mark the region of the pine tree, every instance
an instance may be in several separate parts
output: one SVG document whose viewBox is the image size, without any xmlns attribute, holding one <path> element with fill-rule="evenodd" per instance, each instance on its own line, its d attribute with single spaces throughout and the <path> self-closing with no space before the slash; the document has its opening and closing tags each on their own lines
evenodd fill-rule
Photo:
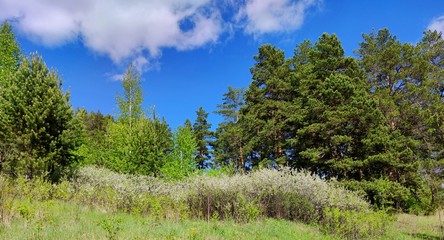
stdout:
<svg viewBox="0 0 444 240">
<path fill-rule="evenodd" d="M 274 166 L 287 163 L 288 159 L 286 153 L 288 149 L 287 140 L 290 138 L 289 133 L 289 129 L 292 125 L 289 121 L 289 114 L 293 111 L 291 100 L 294 92 L 291 88 L 291 80 L 292 74 L 290 66 L 290 62 L 285 59 L 284 52 L 270 45 L 264 45 L 259 48 L 259 54 L 253 58 L 256 60 L 254 67 L 250 69 L 252 76 L 252 81 L 245 94 L 245 105 L 241 111 L 242 115 L 240 119 L 240 124 L 245 131 L 247 140 L 245 146 L 246 153 L 249 157 L 252 167 L 265 166 Z"/>
<path fill-rule="evenodd" d="M 81 159 L 81 163 L 86 165 L 93 164 L 100 166 L 105 166 L 105 162 L 107 158 L 105 154 L 106 150 L 106 143 L 107 131 L 109 124 L 114 123 L 114 119 L 108 114 L 104 116 L 100 111 L 96 112 L 92 111 L 88 113 L 85 108 L 77 109 L 75 116 L 82 124 L 83 128 L 82 135 L 84 139 L 84 144 L 81 145 L 77 153 Z"/>
<path fill-rule="evenodd" d="M 224 94 L 223 103 L 218 105 L 219 110 L 214 112 L 221 115 L 224 117 L 224 121 L 220 123 L 215 133 L 216 139 L 212 144 L 214 151 L 215 162 L 221 164 L 227 164 L 232 163 L 239 171 L 245 171 L 246 158 L 244 152 L 244 139 L 241 127 L 238 123 L 240 119 L 240 111 L 244 104 L 243 96 L 244 94 L 244 89 L 236 89 L 229 86 L 228 88 L 228 92 Z"/>
<path fill-rule="evenodd" d="M 0 31 L 0 88 L 1 91 L 1 86 L 6 77 L 7 76 L 17 70 L 19 65 L 20 53 L 20 49 L 18 44 L 16 40 L 10 24 L 5 21 L 2 25 Z"/>
<path fill-rule="evenodd" d="M 418 97 L 421 101 L 421 114 L 424 120 L 422 131 L 422 148 L 425 152 L 421 166 L 422 172 L 427 181 L 431 194 L 431 211 L 437 207 L 442 205 L 444 201 L 444 192 L 441 186 L 444 176 L 442 169 L 444 168 L 444 40 L 440 32 L 427 30 L 424 34 L 423 39 L 418 43 L 417 47 L 422 64 L 418 64 L 416 71 L 424 80 L 417 93 Z"/>
<path fill-rule="evenodd" d="M 20 49 L 16 40 L 11 26 L 5 21 L 2 25 L 0 31 L 0 95 L 2 94 L 4 86 L 6 83 L 6 78 L 10 75 L 14 73 L 17 69 L 19 65 Z M 3 163 L 6 159 L 5 158 L 10 150 L 7 145 L 7 133 L 10 132 L 8 118 L 4 112 L 4 108 L 0 106 L 0 171 L 1 171 Z M 1 100 L 0 105 L 4 104 Z"/>
<path fill-rule="evenodd" d="M 69 102 L 69 95 L 62 92 L 61 83 L 57 73 L 48 69 L 40 56 L 33 54 L 28 58 L 23 58 L 19 67 L 15 73 L 6 78 L 5 84 L 1 96 L 1 109 L 8 121 L 6 128 L 7 142 L 7 153 L 2 163 L 2 169 L 13 176 L 22 175 L 31 178 L 38 176 L 43 176 L 51 180 L 55 181 L 64 175 L 66 168 L 76 160 L 73 152 L 80 143 L 78 136 L 80 123 L 73 118 L 73 111 Z"/>
</svg>

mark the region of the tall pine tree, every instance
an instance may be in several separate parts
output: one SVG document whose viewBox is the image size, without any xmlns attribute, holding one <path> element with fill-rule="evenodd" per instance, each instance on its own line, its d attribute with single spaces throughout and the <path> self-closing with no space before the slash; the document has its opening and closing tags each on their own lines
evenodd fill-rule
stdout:
<svg viewBox="0 0 444 240">
<path fill-rule="evenodd" d="M 224 121 L 220 123 L 215 133 L 216 139 L 212 144 L 214 151 L 215 162 L 219 164 L 233 164 L 239 171 L 245 171 L 246 158 L 244 152 L 244 143 L 245 141 L 241 126 L 238 123 L 240 119 L 240 110 L 244 105 L 243 97 L 244 93 L 244 89 L 235 89 L 230 86 L 227 93 L 224 94 L 223 103 L 218 105 L 219 110 L 214 112 L 224 117 Z"/>
<path fill-rule="evenodd" d="M 293 91 L 291 87 L 291 79 L 292 75 L 290 66 L 290 62 L 285 59 L 284 52 L 270 45 L 260 46 L 258 55 L 254 57 L 256 61 L 255 65 L 249 70 L 252 74 L 252 81 L 245 94 L 245 105 L 241 111 L 242 115 L 240 119 L 240 123 L 245 131 L 247 141 L 245 146 L 249 160 L 251 163 L 252 167 L 265 166 L 274 166 L 287 163 L 288 159 L 286 154 L 288 149 L 289 129 L 292 125 L 289 121 L 289 114 L 293 111 L 291 102 Z"/>
</svg>

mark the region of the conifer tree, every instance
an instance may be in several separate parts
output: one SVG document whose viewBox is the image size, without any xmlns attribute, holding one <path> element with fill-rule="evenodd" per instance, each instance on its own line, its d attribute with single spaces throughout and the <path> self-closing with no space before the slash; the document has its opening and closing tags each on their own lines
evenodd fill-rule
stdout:
<svg viewBox="0 0 444 240">
<path fill-rule="evenodd" d="M 291 102 L 293 91 L 291 87 L 291 79 L 292 75 L 290 67 L 290 62 L 285 59 L 284 52 L 270 45 L 264 45 L 259 48 L 259 54 L 253 58 L 256 60 L 254 67 L 250 69 L 252 76 L 252 81 L 245 94 L 245 105 L 241 111 L 242 115 L 240 119 L 240 123 L 245 131 L 245 134 L 248 139 L 245 146 L 248 150 L 249 159 L 253 167 L 264 166 L 275 166 L 285 164 L 288 160 L 286 153 L 288 149 L 289 129 L 292 125 L 289 121 L 293 106 Z"/>
<path fill-rule="evenodd" d="M 0 31 L 0 88 L 7 75 L 8 75 L 16 71 L 19 65 L 20 49 L 13 32 L 12 27 L 9 23 L 5 21 L 2 25 Z"/>
<path fill-rule="evenodd" d="M 239 171 L 245 171 L 246 158 L 244 152 L 244 139 L 241 125 L 239 122 L 241 114 L 240 111 L 244 104 L 243 96 L 244 94 L 244 89 L 236 89 L 229 86 L 228 88 L 228 92 L 224 94 L 223 103 L 218 105 L 219 110 L 214 112 L 221 115 L 224 117 L 224 121 L 220 123 L 215 133 L 216 139 L 212 144 L 214 151 L 215 162 L 221 164 L 227 164 L 232 163 Z"/>
<path fill-rule="evenodd" d="M 7 77 L 1 95 L 1 109 L 7 119 L 6 131 L 8 152 L 2 163 L 2 169 L 13 176 L 20 175 L 29 177 L 42 176 L 54 181 L 64 175 L 66 168 L 76 160 L 73 151 L 80 145 L 79 136 L 79 123 L 73 117 L 73 111 L 69 102 L 69 94 L 63 93 L 61 87 L 62 83 L 55 71 L 50 71 L 46 66 L 41 57 L 36 54 L 31 54 L 30 58 L 23 58 L 17 71 Z"/>
<path fill-rule="evenodd" d="M 197 149 L 196 162 L 199 169 L 204 169 L 207 165 L 207 161 L 210 160 L 210 153 L 208 148 L 209 142 L 209 138 L 212 137 L 212 132 L 210 131 L 211 125 L 208 121 L 208 113 L 201 107 L 196 111 L 197 117 L 193 125 L 193 130 L 196 140 L 197 145 Z"/>
</svg>

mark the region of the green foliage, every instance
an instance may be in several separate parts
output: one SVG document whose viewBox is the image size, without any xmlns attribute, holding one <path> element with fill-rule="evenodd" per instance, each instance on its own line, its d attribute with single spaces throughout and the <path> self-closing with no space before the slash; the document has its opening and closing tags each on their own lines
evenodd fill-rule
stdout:
<svg viewBox="0 0 444 240">
<path fill-rule="evenodd" d="M 390 225 L 394 221 L 394 217 L 382 211 L 376 212 L 370 212 L 350 210 L 342 210 L 335 208 L 326 208 L 323 213 L 322 228 L 327 232 L 332 233 L 337 236 L 346 239 L 374 239 L 384 235 Z"/>
<path fill-rule="evenodd" d="M 0 57 L 1 55 L 0 62 L 0 86 L 4 85 L 4 81 L 8 75 L 16 71 L 19 65 L 19 61 L 21 56 L 20 49 L 13 32 L 12 27 L 6 20 L 2 25 L 0 31 Z"/>
<path fill-rule="evenodd" d="M 123 96 L 118 96 L 117 99 L 118 105 L 120 112 L 119 117 L 119 121 L 127 123 L 131 126 L 133 121 L 139 119 L 143 116 L 142 105 L 143 100 L 141 84 L 140 75 L 132 64 L 127 70 L 124 75 L 122 79 L 122 84 L 124 91 Z"/>
<path fill-rule="evenodd" d="M 122 83 L 124 90 L 124 97 L 118 97 L 118 105 L 120 110 L 120 114 L 116 122 L 108 121 L 104 145 L 103 165 L 117 172 L 159 176 L 162 168 L 166 161 L 166 157 L 172 146 L 170 129 L 164 119 L 160 120 L 153 111 L 151 118 L 141 111 L 142 96 L 140 82 L 140 77 L 132 65 L 130 66 L 123 78 Z"/>
<path fill-rule="evenodd" d="M 360 59 L 345 57 L 341 43 L 336 35 L 323 34 L 313 45 L 309 40 L 297 45 L 293 57 L 286 60 L 284 52 L 271 45 L 260 46 L 258 55 L 254 57 L 256 63 L 251 69 L 252 81 L 245 94 L 245 104 L 237 90 L 230 88 L 216 112 L 224 116 L 225 120 L 216 131 L 216 139 L 213 143 L 215 162 L 219 164 L 232 163 L 238 170 L 251 168 L 289 166 L 299 169 L 308 170 L 328 179 L 332 178 L 345 182 L 363 181 L 353 189 L 364 190 L 371 201 L 381 208 L 394 208 L 408 211 L 416 204 L 425 206 L 429 198 L 426 194 L 432 194 L 432 206 L 438 206 L 439 188 L 432 187 L 432 183 L 442 182 L 442 147 L 444 132 L 442 125 L 443 95 L 442 79 L 444 66 L 444 42 L 440 33 L 425 31 L 423 40 L 415 46 L 399 41 L 386 29 L 363 36 L 364 40 L 356 52 Z M 382 187 L 388 191 L 376 200 L 374 191 L 380 191 L 366 186 L 366 182 L 372 182 L 376 179 L 384 179 L 376 188 Z M 390 188 L 397 193 L 388 193 Z M 424 178 L 428 181 L 428 186 L 424 184 Z"/>
<path fill-rule="evenodd" d="M 409 189 L 405 188 L 401 184 L 391 181 L 387 179 L 375 179 L 371 181 L 361 180 L 363 181 L 353 181 L 344 184 L 351 189 L 364 191 L 369 201 L 375 206 L 380 209 L 387 211 L 394 210 L 395 206 L 398 210 L 401 206 L 405 207 L 412 196 Z"/>
<path fill-rule="evenodd" d="M 30 178 L 42 176 L 55 182 L 66 174 L 68 167 L 77 160 L 74 151 L 82 143 L 78 136 L 81 130 L 80 124 L 73 116 L 73 111 L 69 102 L 69 94 L 62 93 L 61 82 L 57 73 L 48 69 L 42 59 L 37 54 L 32 54 L 30 58 L 23 58 L 17 71 L 13 74 L 6 78 L 5 84 L 0 96 L 1 100 L 0 111 L 4 114 L 5 118 L 1 129 L 6 137 L 3 149 L 2 171 L 14 176 L 26 176 Z"/>
<path fill-rule="evenodd" d="M 107 216 L 103 218 L 98 224 L 106 233 L 106 238 L 109 240 L 113 240 L 118 239 L 118 233 L 121 232 L 122 228 L 121 224 L 122 220 L 119 218 L 115 216 L 110 216 L 112 217 Z"/>
<path fill-rule="evenodd" d="M 232 164 L 239 171 L 245 171 L 246 157 L 244 153 L 244 139 L 242 130 L 237 122 L 240 120 L 240 110 L 244 104 L 243 96 L 245 91 L 242 89 L 235 89 L 231 87 L 228 87 L 228 92 L 224 94 L 223 103 L 218 105 L 219 110 L 214 113 L 224 116 L 224 122 L 220 123 L 215 134 L 216 140 L 211 143 L 214 150 L 214 161 L 220 165 Z"/>
<path fill-rule="evenodd" d="M 294 112 L 294 105 L 290 102 L 294 92 L 291 85 L 291 80 L 292 74 L 290 68 L 290 62 L 285 59 L 284 52 L 270 45 L 260 46 L 258 55 L 254 57 L 256 63 L 250 70 L 253 79 L 245 94 L 245 105 L 241 110 L 241 115 L 239 121 L 242 130 L 245 135 L 244 146 L 245 155 L 250 157 L 252 167 L 267 166 L 271 167 L 286 163 L 288 159 L 286 153 L 289 149 L 288 142 L 290 127 L 291 129 L 293 124 L 290 120 L 289 115 Z"/>
<path fill-rule="evenodd" d="M 196 168 L 196 164 L 194 159 L 197 151 L 197 146 L 196 141 L 194 137 L 193 130 L 187 126 L 182 127 L 178 127 L 173 135 L 173 151 L 167 156 L 167 161 L 160 171 L 164 174 L 167 179 L 178 180 L 190 175 Z"/>
<path fill-rule="evenodd" d="M 107 159 L 106 154 L 106 139 L 107 134 L 108 124 L 114 122 L 113 118 L 109 115 L 104 115 L 99 112 L 92 111 L 88 113 L 85 109 L 80 109 L 76 111 L 75 116 L 78 121 L 82 123 L 83 128 L 80 136 L 84 139 L 83 143 L 76 152 L 80 159 L 79 164 L 82 165 L 89 165 L 94 164 L 100 166 L 104 166 Z"/>
<path fill-rule="evenodd" d="M 210 158 L 210 153 L 208 147 L 209 142 L 209 138 L 212 137 L 212 133 L 210 130 L 211 124 L 207 122 L 208 113 L 201 107 L 196 111 L 197 117 L 193 125 L 193 129 L 197 145 L 197 153 L 195 159 L 197 165 L 199 169 L 203 169 L 207 166 L 207 162 Z"/>
<path fill-rule="evenodd" d="M 162 121 L 157 118 L 151 119 L 142 116 L 139 120 L 133 121 L 131 127 L 128 123 L 121 122 L 109 123 L 106 141 L 106 160 L 105 165 L 115 171 L 125 173 L 131 173 L 158 176 L 166 160 L 167 153 L 171 148 L 170 130 L 165 120 Z"/>
</svg>

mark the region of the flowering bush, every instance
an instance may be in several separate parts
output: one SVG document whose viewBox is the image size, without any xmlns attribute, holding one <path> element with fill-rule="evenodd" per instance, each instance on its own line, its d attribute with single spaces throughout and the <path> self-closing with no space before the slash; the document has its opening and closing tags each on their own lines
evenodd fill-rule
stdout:
<svg viewBox="0 0 444 240">
<path fill-rule="evenodd" d="M 295 171 L 288 169 L 275 170 L 263 169 L 246 175 L 220 176 L 213 176 L 199 175 L 175 182 L 164 181 L 153 177 L 114 173 L 109 170 L 92 167 L 82 167 L 71 181 L 65 181 L 56 185 L 37 179 L 29 180 L 23 179 L 7 180 L 0 176 L 0 184 L 3 188 L 0 194 L 0 213 L 3 219 L 14 217 L 14 207 L 10 203 L 17 199 L 28 199 L 32 201 L 46 201 L 54 199 L 72 202 L 78 204 L 85 204 L 111 212 L 122 211 L 138 214 L 149 214 L 157 218 L 180 219 L 192 217 L 209 219 L 233 219 L 240 222 L 245 222 L 262 217 L 279 218 L 314 223 L 321 223 L 327 231 L 342 236 L 375 236 L 384 232 L 375 228 L 380 228 L 385 216 L 378 214 L 373 214 L 369 204 L 356 193 L 345 189 L 306 172 Z M 360 231 L 365 228 L 365 232 Z"/>
</svg>

